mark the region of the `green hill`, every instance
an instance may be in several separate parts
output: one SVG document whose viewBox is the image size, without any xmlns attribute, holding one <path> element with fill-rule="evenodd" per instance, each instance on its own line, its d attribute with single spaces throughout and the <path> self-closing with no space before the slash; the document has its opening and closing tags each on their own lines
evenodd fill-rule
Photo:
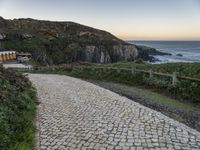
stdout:
<svg viewBox="0 0 200 150">
<path fill-rule="evenodd" d="M 45 65 L 68 63 L 79 61 L 83 61 L 99 63 L 110 63 L 120 61 L 132 61 L 138 58 L 142 58 L 143 60 L 147 60 L 152 61 L 153 57 L 148 54 L 154 53 L 152 54 L 162 54 L 154 49 L 146 47 L 138 46 L 129 44 L 124 41 L 119 39 L 113 35 L 108 32 L 82 25 L 77 23 L 71 22 L 59 22 L 45 21 L 30 19 L 22 19 L 6 20 L 0 17 L 0 49 L 13 49 L 11 50 L 30 52 L 33 56 L 34 60 L 39 63 Z"/>
</svg>

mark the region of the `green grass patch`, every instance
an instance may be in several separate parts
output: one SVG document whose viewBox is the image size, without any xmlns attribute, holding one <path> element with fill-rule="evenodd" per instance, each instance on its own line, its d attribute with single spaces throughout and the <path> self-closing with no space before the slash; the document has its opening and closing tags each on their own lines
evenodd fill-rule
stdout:
<svg viewBox="0 0 200 150">
<path fill-rule="evenodd" d="M 142 86 L 145 88 L 152 89 L 155 91 L 182 101 L 186 101 L 191 103 L 195 103 L 199 105 L 200 101 L 200 83 L 184 80 L 180 80 L 174 87 L 172 84 L 172 77 L 166 77 L 154 75 L 153 78 L 149 78 L 149 74 L 145 74 L 137 72 L 134 76 L 128 71 L 124 70 L 119 73 L 115 70 L 108 69 L 109 67 L 116 68 L 132 68 L 149 71 L 150 69 L 156 72 L 166 73 L 171 74 L 175 72 L 179 75 L 183 76 L 187 76 L 191 77 L 200 78 L 200 63 L 181 63 L 159 64 L 139 64 L 132 62 L 117 62 L 119 63 L 107 64 L 83 63 L 72 64 L 75 66 L 83 66 L 82 70 L 77 69 L 76 71 L 67 70 L 66 68 L 51 70 L 52 69 L 42 70 L 37 70 L 32 72 L 38 73 L 42 73 L 57 74 L 67 75 L 81 78 L 97 80 L 117 82 L 115 83 L 121 83 L 134 86 Z M 105 69 L 94 69 L 98 67 L 102 67 Z M 90 68 L 84 68 L 86 66 Z"/>
<path fill-rule="evenodd" d="M 166 64 L 153 65 L 151 64 L 139 64 L 128 62 L 129 63 L 119 62 L 121 63 L 108 64 L 104 65 L 94 64 L 89 67 L 90 68 L 85 68 L 81 70 L 73 71 L 70 75 L 81 78 L 97 80 L 109 81 L 126 84 L 129 85 L 139 86 L 143 86 L 143 87 L 155 90 L 155 91 L 174 98 L 181 100 L 187 101 L 193 103 L 200 103 L 200 84 L 196 82 L 189 81 L 183 80 L 179 81 L 176 86 L 172 86 L 172 78 L 167 77 L 163 77 L 154 75 L 154 77 L 153 78 L 149 78 L 149 74 L 137 73 L 134 75 L 131 74 L 130 71 L 126 71 L 124 70 L 119 73 L 118 74 L 116 70 L 105 69 L 108 67 L 127 68 L 134 68 L 144 70 L 148 70 L 152 69 L 153 71 L 172 74 L 174 72 L 178 72 L 179 75 L 194 77 L 199 78 L 200 76 L 200 64 L 198 63 L 189 64 L 189 63 Z M 95 67 L 99 67 L 100 66 L 105 68 L 103 69 L 96 69 L 94 70 Z"/>
<path fill-rule="evenodd" d="M 133 68 L 133 67 L 137 69 L 149 70 L 152 69 L 152 70 L 157 72 L 168 73 L 172 74 L 173 72 L 177 72 L 178 74 L 179 75 L 184 76 L 195 77 L 200 78 L 200 63 L 176 63 L 158 64 L 139 64 L 132 62 L 120 62 L 111 64 L 100 65 L 106 67 L 111 67 L 128 68 Z"/>
<path fill-rule="evenodd" d="M 8 149 L 13 150 L 33 150 L 35 146 L 35 124 L 36 104 L 36 90 L 32 86 L 28 79 L 21 74 L 10 70 L 5 69 L 0 66 L 0 104 L 1 102 L 0 109 L 0 149 L 4 150 Z"/>
<path fill-rule="evenodd" d="M 129 95 L 135 95 L 141 97 L 142 97 L 147 100 L 150 101 L 154 102 L 158 104 L 162 104 L 171 108 L 175 108 L 185 112 L 193 112 L 200 113 L 200 109 L 197 107 L 193 105 L 184 103 L 176 100 L 177 99 L 170 98 L 164 95 L 162 95 L 153 91 L 137 87 L 129 86 L 121 84 L 116 83 L 112 83 L 112 87 L 113 85 L 115 89 L 117 89 L 123 93 L 125 93 Z"/>
</svg>

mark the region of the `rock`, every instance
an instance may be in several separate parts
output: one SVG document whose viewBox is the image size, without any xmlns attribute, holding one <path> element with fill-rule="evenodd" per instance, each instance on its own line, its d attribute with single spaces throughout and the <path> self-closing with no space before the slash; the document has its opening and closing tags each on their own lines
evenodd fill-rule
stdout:
<svg viewBox="0 0 200 150">
<path fill-rule="evenodd" d="M 140 46 L 136 45 L 136 46 L 138 50 L 138 54 L 139 52 L 138 58 L 142 58 L 144 61 L 148 61 L 154 63 L 152 62 L 161 61 L 153 56 L 159 55 L 163 56 L 164 55 L 171 55 L 173 54 L 162 52 L 161 52 L 153 48 L 144 46 Z"/>
<path fill-rule="evenodd" d="M 98 46 L 92 45 L 94 46 L 85 46 L 87 47 L 82 50 L 85 52 L 85 57 L 81 58 L 82 61 L 85 61 L 99 63 L 108 63 L 120 61 L 126 60 L 124 61 L 132 61 L 136 59 L 138 55 L 138 51 L 134 45 L 115 45 L 109 49 L 112 49 L 112 51 L 107 51 L 106 48 Z"/>
<path fill-rule="evenodd" d="M 100 63 L 110 63 L 111 61 L 109 54 L 108 55 L 106 51 L 105 53 L 105 55 L 103 51 L 101 51 Z"/>
<path fill-rule="evenodd" d="M 140 59 L 137 59 L 133 62 L 136 63 L 140 64 L 144 64 L 146 63 L 142 60 L 144 59 L 138 58 Z"/>
<path fill-rule="evenodd" d="M 116 51 L 116 54 L 113 55 L 120 57 L 122 58 L 120 59 L 119 57 L 119 60 L 131 61 L 135 60 L 138 56 L 138 49 L 133 45 L 117 45 L 119 46 L 114 46 L 114 51 Z"/>
<path fill-rule="evenodd" d="M 180 54 L 176 54 L 176 56 L 182 57 L 184 55 Z"/>
<path fill-rule="evenodd" d="M 95 48 L 97 47 L 93 46 L 86 46 L 85 51 L 85 60 L 89 62 L 92 62 L 94 56 Z"/>
<path fill-rule="evenodd" d="M 6 39 L 6 35 L 2 33 L 0 33 L 0 40 L 5 40 Z"/>
<path fill-rule="evenodd" d="M 29 39 L 33 37 L 31 34 L 22 34 L 22 38 L 25 39 Z"/>
<path fill-rule="evenodd" d="M 143 48 L 145 47 L 137 46 L 136 46 L 138 50 L 138 58 L 141 58 L 145 61 L 149 61 L 153 60 L 154 57 L 153 57 L 149 55 L 149 51 L 145 51 L 147 50 Z"/>
<path fill-rule="evenodd" d="M 143 46 L 136 46 L 139 50 L 150 55 L 172 55 L 172 54 L 159 51 L 154 48 Z"/>
</svg>

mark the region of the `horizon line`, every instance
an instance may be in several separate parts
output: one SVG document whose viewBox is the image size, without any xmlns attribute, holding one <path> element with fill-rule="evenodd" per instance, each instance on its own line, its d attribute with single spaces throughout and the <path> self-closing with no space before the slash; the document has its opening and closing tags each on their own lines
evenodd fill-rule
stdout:
<svg viewBox="0 0 200 150">
<path fill-rule="evenodd" d="M 183 42 L 200 42 L 200 38 L 199 40 L 180 40 L 182 39 L 178 40 L 180 39 L 174 40 L 166 40 L 168 39 L 164 40 L 155 39 L 149 40 L 151 39 L 147 40 L 143 39 L 145 40 L 142 39 L 136 39 L 138 40 L 130 39 L 122 39 L 125 41 L 145 41 L 143 42 L 148 41 L 165 41 L 176 42 L 180 42 L 178 41 Z"/>
<path fill-rule="evenodd" d="M 1 15 L 0 16 L 1 17 L 6 20 L 22 19 L 31 19 L 39 21 L 55 22 L 70 22 L 79 24 L 85 26 L 99 30 L 100 30 L 111 33 L 113 35 L 116 37 L 125 41 L 187 41 L 185 42 L 189 41 L 187 42 L 191 41 L 200 42 L 200 39 L 146 39 L 144 36 L 144 39 L 137 39 L 131 38 L 133 39 L 129 38 L 124 37 L 126 36 L 118 35 L 116 34 L 111 31 L 103 29 L 102 29 L 98 27 L 91 26 L 83 23 L 78 22 L 80 21 L 70 20 L 60 20 L 48 19 L 44 19 L 32 17 L 14 17 L 8 18 Z"/>
</svg>

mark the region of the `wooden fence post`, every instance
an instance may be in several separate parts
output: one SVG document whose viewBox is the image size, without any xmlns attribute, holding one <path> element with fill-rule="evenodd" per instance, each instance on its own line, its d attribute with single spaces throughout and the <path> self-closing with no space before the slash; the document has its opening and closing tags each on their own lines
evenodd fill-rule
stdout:
<svg viewBox="0 0 200 150">
<path fill-rule="evenodd" d="M 153 72 L 151 68 L 149 71 L 149 77 L 152 78 L 153 78 Z"/>
<path fill-rule="evenodd" d="M 72 71 L 76 71 L 76 66 L 73 66 L 72 69 Z"/>
<path fill-rule="evenodd" d="M 176 85 L 178 81 L 177 77 L 177 73 L 175 72 L 173 72 L 172 79 L 172 85 L 175 86 L 176 86 Z"/>
<path fill-rule="evenodd" d="M 136 71 L 135 67 L 132 67 L 131 71 L 132 75 L 135 75 L 136 74 L 135 69 Z"/>
<path fill-rule="evenodd" d="M 120 68 L 117 68 L 117 73 L 120 73 L 121 72 Z"/>
</svg>

